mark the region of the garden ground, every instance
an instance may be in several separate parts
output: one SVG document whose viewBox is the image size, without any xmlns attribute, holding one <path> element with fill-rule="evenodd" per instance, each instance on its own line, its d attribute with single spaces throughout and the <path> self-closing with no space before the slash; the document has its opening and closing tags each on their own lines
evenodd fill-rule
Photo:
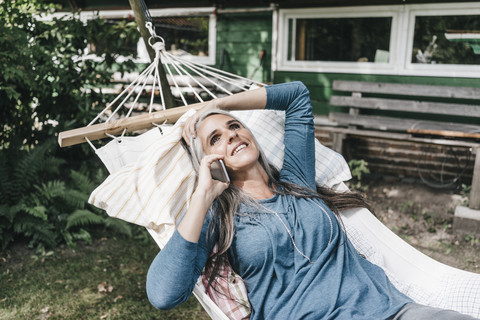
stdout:
<svg viewBox="0 0 480 320">
<path fill-rule="evenodd" d="M 480 252 L 479 235 L 464 233 L 452 230 L 454 212 L 457 205 L 465 205 L 466 199 L 458 191 L 433 189 L 417 181 L 403 182 L 391 178 L 388 182 L 384 180 L 370 184 L 366 193 L 378 218 L 394 232 L 416 248 L 427 255 L 448 265 L 465 270 L 480 273 Z"/>
<path fill-rule="evenodd" d="M 209 319 L 206 314 L 195 300 L 191 298 L 188 302 L 170 311 L 159 311 L 149 305 L 145 292 L 145 274 L 158 249 L 147 233 L 138 228 L 135 238 L 127 239 L 105 234 L 89 245 L 80 244 L 74 249 L 63 246 L 53 250 L 36 250 L 28 249 L 25 244 L 16 244 L 0 255 L 0 319 L 168 319 Z M 416 182 L 405 182 L 390 179 L 370 183 L 366 193 L 378 217 L 396 233 L 422 252 L 444 263 L 462 269 L 474 272 L 480 272 L 479 235 L 461 234 L 452 231 L 453 214 L 455 206 L 464 202 L 462 196 L 452 190 L 434 190 Z"/>
</svg>

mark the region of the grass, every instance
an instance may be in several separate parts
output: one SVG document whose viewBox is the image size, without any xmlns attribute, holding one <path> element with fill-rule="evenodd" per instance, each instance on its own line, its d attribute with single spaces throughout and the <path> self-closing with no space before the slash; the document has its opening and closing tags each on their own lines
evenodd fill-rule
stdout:
<svg viewBox="0 0 480 320">
<path fill-rule="evenodd" d="M 193 296 L 185 303 L 172 310 L 162 311 L 153 308 L 148 301 L 145 291 L 145 277 L 149 266 L 159 249 L 150 237 L 144 234 L 140 238 L 134 239 L 112 237 L 102 238 L 89 245 L 81 244 L 75 249 L 62 246 L 51 251 L 27 249 L 25 245 L 16 244 L 0 255 L 0 320 L 36 319 L 210 319 Z"/>
</svg>

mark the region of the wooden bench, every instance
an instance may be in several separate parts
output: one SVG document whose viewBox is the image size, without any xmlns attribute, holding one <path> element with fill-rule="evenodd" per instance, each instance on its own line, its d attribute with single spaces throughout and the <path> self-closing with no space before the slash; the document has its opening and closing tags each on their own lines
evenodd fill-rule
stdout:
<svg viewBox="0 0 480 320">
<path fill-rule="evenodd" d="M 330 105 L 340 107 L 348 107 L 349 113 L 332 112 L 328 115 L 330 120 L 338 125 L 330 130 L 333 134 L 333 148 L 341 153 L 344 139 L 349 135 L 375 137 L 450 146 L 458 146 L 470 148 L 475 157 L 472 185 L 470 197 L 470 209 L 480 209 L 480 88 L 387 83 L 380 83 L 356 81 L 333 81 L 333 89 L 335 94 L 331 96 Z M 473 124 L 465 124 L 451 119 L 471 119 Z M 340 92 L 350 92 L 350 96 L 338 94 Z"/>
</svg>

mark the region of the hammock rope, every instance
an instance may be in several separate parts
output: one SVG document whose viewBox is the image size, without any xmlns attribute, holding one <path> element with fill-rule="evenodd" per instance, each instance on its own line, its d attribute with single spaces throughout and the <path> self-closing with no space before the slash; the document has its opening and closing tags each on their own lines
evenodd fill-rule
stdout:
<svg viewBox="0 0 480 320">
<path fill-rule="evenodd" d="M 150 34 L 150 38 L 146 41 L 154 51 L 155 55 L 151 64 L 147 67 L 102 110 L 86 127 L 101 123 L 108 124 L 120 119 L 132 117 L 133 109 L 144 109 L 140 105 L 141 97 L 146 96 L 150 98 L 147 106 L 148 114 L 152 114 L 154 110 L 166 110 L 164 94 L 161 86 L 160 67 L 166 71 L 170 89 L 175 89 L 176 95 L 184 106 L 190 105 L 185 96 L 190 93 L 193 99 L 202 103 L 211 99 L 219 98 L 219 94 L 230 95 L 242 91 L 247 91 L 253 86 L 264 86 L 265 84 L 209 66 L 194 62 L 167 52 L 165 46 L 165 40 L 160 36 L 156 34 L 154 22 L 143 0 L 141 4 L 146 18 L 145 26 Z M 134 131 L 124 127 L 119 137 L 105 131 L 104 136 L 117 139 L 121 138 L 128 132 Z M 92 139 L 84 135 L 84 140 L 95 149 L 92 140 L 100 139 L 96 137 Z M 160 106 L 154 104 L 157 93 L 160 99 Z M 154 121 L 147 126 L 157 126 L 160 124 Z M 126 112 L 122 115 L 118 115 L 123 108 Z M 160 123 L 166 121 L 162 119 Z M 147 129 L 146 125 L 143 129 Z"/>
</svg>

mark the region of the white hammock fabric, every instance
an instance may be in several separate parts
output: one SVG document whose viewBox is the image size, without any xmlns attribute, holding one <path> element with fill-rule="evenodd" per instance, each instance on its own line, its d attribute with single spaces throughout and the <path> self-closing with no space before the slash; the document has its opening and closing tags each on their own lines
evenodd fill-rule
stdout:
<svg viewBox="0 0 480 320">
<path fill-rule="evenodd" d="M 480 317 L 480 275 L 452 268 L 436 261 L 419 252 L 397 236 L 365 209 L 359 209 L 341 213 L 349 238 L 360 253 L 364 254 L 368 259 L 382 267 L 395 285 L 418 303 L 455 310 L 476 317 Z M 163 39 L 156 36 L 160 41 L 152 45 L 156 53 L 155 58 L 151 65 L 136 77 L 133 82 L 106 107 L 89 125 L 101 122 L 108 122 L 119 118 L 118 114 L 123 114 L 122 117 L 128 117 L 142 104 L 140 97 L 146 93 L 151 97 L 147 112 L 159 109 L 154 102 L 155 93 L 159 91 L 160 101 L 160 108 L 165 109 L 164 95 L 160 86 L 159 63 L 163 62 L 171 85 L 180 93 L 185 92 L 185 88 L 199 101 L 203 102 L 205 96 L 215 98 L 219 95 L 232 94 L 236 92 L 248 90 L 252 85 L 264 85 L 248 79 L 206 66 L 195 64 L 165 52 Z M 120 137 L 113 137 L 115 142 L 97 150 L 91 142 L 87 140 L 111 172 L 137 161 L 139 157 L 153 142 L 158 140 L 158 132 L 154 130 L 135 137 L 127 137 L 124 130 Z M 200 278 L 193 292 L 212 319 L 229 319 L 226 315 L 219 309 L 205 293 Z M 148 230 L 157 243 L 162 249 L 167 239 L 160 233 L 147 225 Z M 341 182 L 350 178 L 350 172 L 338 172 L 339 180 L 335 184 L 338 189 L 346 190 L 346 186 Z M 164 133 L 172 128 L 168 126 L 160 126 Z M 189 104 L 181 93 L 180 97 L 184 105 Z"/>
</svg>

